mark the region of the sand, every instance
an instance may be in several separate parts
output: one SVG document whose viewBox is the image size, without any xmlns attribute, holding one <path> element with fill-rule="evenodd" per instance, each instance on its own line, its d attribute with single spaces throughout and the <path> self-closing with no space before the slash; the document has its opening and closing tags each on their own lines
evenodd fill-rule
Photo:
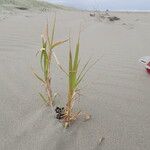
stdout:
<svg viewBox="0 0 150 150">
<path fill-rule="evenodd" d="M 122 19 L 120 21 L 110 22 L 107 20 L 98 21 L 97 18 L 89 16 L 89 12 L 57 10 L 52 10 L 51 12 L 41 13 L 26 12 L 17 14 L 0 21 L 0 115 L 0 150 L 149 150 L 150 144 L 150 116 L 150 75 L 148 75 L 143 67 L 138 61 L 139 58 L 146 55 L 150 55 L 150 13 L 110 13 Z M 72 39 L 72 46 L 76 42 L 80 26 L 82 30 L 81 37 L 81 52 L 80 56 L 83 63 L 91 57 L 95 60 L 100 58 L 99 62 L 92 68 L 81 85 L 82 93 L 79 102 L 76 103 L 76 107 L 91 114 L 92 119 L 84 123 L 81 118 L 75 122 L 69 129 L 65 130 L 62 126 L 53 116 L 50 109 L 45 106 L 43 101 L 39 97 L 38 92 L 41 91 L 40 83 L 33 77 L 31 67 L 40 74 L 40 65 L 38 61 L 39 57 L 35 56 L 37 50 L 40 48 L 41 42 L 40 36 L 46 23 L 47 17 L 50 24 L 55 11 L 57 14 L 56 40 L 67 38 L 70 31 Z M 63 105 L 66 98 L 67 84 L 65 76 L 54 63 L 53 68 L 53 90 L 61 95 L 55 103 L 60 106 Z M 68 51 L 68 44 L 65 44 L 55 51 L 61 63 L 67 68 L 67 60 L 66 56 Z M 99 140 L 103 137 L 105 138 L 99 146 Z"/>
</svg>

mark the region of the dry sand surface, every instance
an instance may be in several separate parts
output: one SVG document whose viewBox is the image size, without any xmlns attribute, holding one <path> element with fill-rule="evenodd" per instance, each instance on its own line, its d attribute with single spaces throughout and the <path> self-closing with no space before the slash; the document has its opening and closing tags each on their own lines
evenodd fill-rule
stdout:
<svg viewBox="0 0 150 150">
<path fill-rule="evenodd" d="M 28 12 L 11 16 L 4 20 L 0 20 L 0 150 L 150 150 L 150 76 L 145 71 L 142 65 L 139 64 L 138 60 L 141 56 L 150 55 L 150 13 L 112 13 L 122 19 L 113 23 L 106 20 L 99 21 L 94 17 L 90 17 L 88 12 L 66 11 L 61 10 L 53 10 L 53 11 L 39 14 Z M 40 90 L 40 83 L 33 77 L 31 69 L 33 67 L 40 75 L 40 65 L 38 59 L 35 55 L 41 44 L 40 36 L 48 18 L 50 24 L 52 21 L 52 17 L 55 11 L 57 12 L 57 23 L 55 39 L 63 39 L 68 37 L 70 31 L 72 39 L 72 46 L 76 42 L 78 33 L 81 25 L 82 32 L 81 35 L 81 49 L 82 63 L 86 61 L 90 56 L 94 59 L 100 58 L 99 62 L 92 69 L 81 84 L 82 92 L 79 102 L 77 102 L 76 108 L 80 107 L 80 109 L 89 113 L 93 116 L 88 122 L 83 122 L 81 118 L 73 124 L 69 129 L 65 130 L 59 122 L 53 118 L 50 109 L 46 107 L 38 94 Z M 56 103 L 62 106 L 66 97 L 67 83 L 65 76 L 54 63 L 53 68 L 53 89 L 61 94 Z M 68 51 L 68 43 L 55 50 L 60 61 L 66 68 L 67 60 L 66 55 Z M 99 146 L 99 139 L 103 137 L 105 138 Z"/>
</svg>

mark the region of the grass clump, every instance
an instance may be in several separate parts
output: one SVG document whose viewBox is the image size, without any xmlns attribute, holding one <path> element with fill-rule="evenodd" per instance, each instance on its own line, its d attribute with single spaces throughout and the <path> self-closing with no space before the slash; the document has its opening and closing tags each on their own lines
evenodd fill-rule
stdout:
<svg viewBox="0 0 150 150">
<path fill-rule="evenodd" d="M 81 115 L 81 111 L 76 112 L 73 112 L 74 103 L 76 99 L 76 95 L 80 94 L 78 93 L 79 89 L 79 85 L 83 79 L 87 72 L 91 67 L 87 68 L 89 61 L 84 65 L 80 72 L 79 71 L 80 62 L 79 58 L 80 44 L 80 37 L 79 35 L 78 41 L 76 45 L 75 51 L 75 55 L 73 56 L 71 49 L 70 47 L 69 54 L 69 59 L 68 66 L 69 66 L 67 75 L 68 81 L 68 88 L 67 101 L 65 107 L 61 108 L 57 107 L 55 110 L 57 114 L 56 118 L 58 119 L 62 119 L 64 126 L 66 129 L 72 122 L 76 120 L 79 115 Z M 85 119 L 88 119 L 89 117 L 89 115 L 87 114 L 83 114 L 86 115 Z"/>
<path fill-rule="evenodd" d="M 61 120 L 65 128 L 67 128 L 73 122 L 77 119 L 80 114 L 84 115 L 86 120 L 90 119 L 90 115 L 87 114 L 80 111 L 76 112 L 74 112 L 74 104 L 80 94 L 79 91 L 80 91 L 79 86 L 81 82 L 84 78 L 87 72 L 96 62 L 90 66 L 88 66 L 90 61 L 89 59 L 81 69 L 80 66 L 80 61 L 79 57 L 80 47 L 80 34 L 76 44 L 74 56 L 71 49 L 70 38 L 69 39 L 70 48 L 69 51 L 68 67 L 68 71 L 65 71 L 59 62 L 53 50 L 56 47 L 68 41 L 69 40 L 66 40 L 55 42 L 54 41 L 55 30 L 56 18 L 55 18 L 50 36 L 49 37 L 48 24 L 46 30 L 46 35 L 42 37 L 42 47 L 38 54 L 40 54 L 40 60 L 41 68 L 43 75 L 41 78 L 37 73 L 33 72 L 37 79 L 41 81 L 45 88 L 46 95 L 42 93 L 39 93 L 41 97 L 46 103 L 48 105 L 52 107 L 52 109 L 54 105 L 55 93 L 53 96 L 52 87 L 51 89 L 52 74 L 51 69 L 52 57 L 54 57 L 59 68 L 66 74 L 68 82 L 68 87 L 67 98 L 65 106 L 61 108 L 57 107 L 56 108 L 55 110 L 57 119 Z"/>
</svg>

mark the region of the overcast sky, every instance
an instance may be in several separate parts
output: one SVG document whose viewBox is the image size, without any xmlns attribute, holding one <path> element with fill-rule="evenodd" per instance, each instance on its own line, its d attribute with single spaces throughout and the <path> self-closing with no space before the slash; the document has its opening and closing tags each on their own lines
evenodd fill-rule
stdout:
<svg viewBox="0 0 150 150">
<path fill-rule="evenodd" d="M 83 9 L 99 9 L 104 10 L 108 9 L 113 10 L 150 10 L 150 0 L 47 0 L 47 1 L 55 3 L 62 4 L 69 6 L 71 6 Z"/>
</svg>

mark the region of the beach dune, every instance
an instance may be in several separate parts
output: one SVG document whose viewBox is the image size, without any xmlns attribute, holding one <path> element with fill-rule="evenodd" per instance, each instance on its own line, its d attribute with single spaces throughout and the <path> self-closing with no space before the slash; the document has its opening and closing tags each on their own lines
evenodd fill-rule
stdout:
<svg viewBox="0 0 150 150">
<path fill-rule="evenodd" d="M 113 22 L 106 20 L 99 21 L 96 17 L 90 17 L 89 12 L 75 11 L 69 11 L 56 9 L 52 9 L 51 12 L 38 13 L 27 11 L 10 16 L 6 19 L 0 21 L 0 115 L 0 150 L 92 150 L 148 150 L 150 146 L 150 116 L 150 75 L 146 73 L 144 68 L 138 61 L 139 57 L 150 55 L 150 13 L 110 12 L 111 15 L 119 17 L 120 20 Z M 39 83 L 32 74 L 32 67 L 40 74 L 40 66 L 38 59 L 35 54 L 41 45 L 41 41 L 40 37 L 44 29 L 47 19 L 50 25 L 56 12 L 57 18 L 56 33 L 55 40 L 67 39 L 70 31 L 71 34 L 73 47 L 76 41 L 81 27 L 81 55 L 83 63 L 91 57 L 93 60 L 100 59 L 90 71 L 81 85 L 82 95 L 77 103 L 75 107 L 91 114 L 92 118 L 88 122 L 83 122 L 82 119 L 77 120 L 69 129 L 64 130 L 62 126 L 52 115 L 50 109 L 45 106 L 37 93 L 41 90 Z M 66 77 L 54 63 L 53 65 L 53 89 L 62 96 L 58 98 L 57 105 L 63 105 L 66 98 L 67 86 Z M 67 68 L 67 63 L 68 43 L 55 50 L 55 51 L 61 63 Z M 99 146 L 99 141 L 103 136 L 105 139 Z"/>
</svg>

